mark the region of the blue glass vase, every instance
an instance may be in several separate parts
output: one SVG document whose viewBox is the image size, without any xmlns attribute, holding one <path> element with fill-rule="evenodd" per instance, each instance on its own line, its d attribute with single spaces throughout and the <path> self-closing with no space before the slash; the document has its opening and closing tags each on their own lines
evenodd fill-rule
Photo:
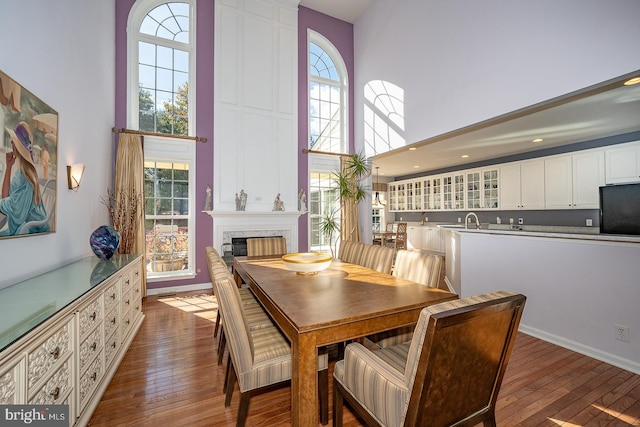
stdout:
<svg viewBox="0 0 640 427">
<path fill-rule="evenodd" d="M 92 250 L 101 260 L 108 260 L 114 255 L 120 242 L 120 233 L 109 225 L 104 225 L 97 228 L 91 235 L 89 241 Z"/>
</svg>

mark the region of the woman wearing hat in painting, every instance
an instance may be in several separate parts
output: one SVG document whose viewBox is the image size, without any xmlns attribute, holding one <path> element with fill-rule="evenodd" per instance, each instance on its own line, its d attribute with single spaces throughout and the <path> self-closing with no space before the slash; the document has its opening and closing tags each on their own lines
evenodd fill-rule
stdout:
<svg viewBox="0 0 640 427">
<path fill-rule="evenodd" d="M 42 202 L 36 169 L 34 163 L 32 149 L 33 135 L 29 126 L 26 122 L 20 122 L 14 130 L 5 128 L 12 138 L 13 151 L 6 153 L 6 167 L 1 189 L 0 212 L 6 215 L 8 227 L 0 231 L 0 236 L 8 236 L 15 235 L 19 228 L 26 222 L 43 220 L 47 218 L 46 210 Z M 38 228 L 30 230 L 31 233 L 44 232 L 50 231 L 47 222 Z M 12 180 L 11 175 L 12 166 L 17 163 L 17 169 Z"/>
</svg>

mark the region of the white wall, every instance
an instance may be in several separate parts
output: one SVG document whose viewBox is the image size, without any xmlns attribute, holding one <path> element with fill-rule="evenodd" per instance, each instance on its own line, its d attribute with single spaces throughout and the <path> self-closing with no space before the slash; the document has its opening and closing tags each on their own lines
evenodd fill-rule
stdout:
<svg viewBox="0 0 640 427">
<path fill-rule="evenodd" d="M 405 90 L 405 131 L 403 135 L 407 143 L 413 143 L 558 96 L 640 69 L 640 55 L 636 54 L 640 31 L 640 3 L 636 0 L 617 0 L 613 2 L 601 0 L 542 0 L 533 2 L 502 0 L 489 0 L 478 2 L 463 0 L 410 0 L 396 1 L 376 0 L 371 7 L 355 24 L 355 144 L 363 144 L 363 87 L 370 80 L 386 80 Z"/>
<path fill-rule="evenodd" d="M 0 240 L 0 288 L 92 254 L 88 244 L 89 235 L 97 227 L 108 222 L 106 210 L 100 201 L 111 181 L 113 156 L 111 128 L 114 122 L 115 74 L 114 70 L 115 10 L 113 1 L 97 0 L 26 0 L 18 1 L 0 0 L 3 19 L 0 28 L 0 38 L 3 42 L 0 69 L 57 111 L 59 115 L 58 146 L 58 170 L 66 172 L 66 164 L 84 163 L 86 168 L 78 193 L 67 189 L 66 177 L 59 175 L 57 206 L 57 231 L 51 234 Z"/>
<path fill-rule="evenodd" d="M 528 296 L 521 323 L 521 331 L 640 374 L 640 319 L 637 306 L 640 296 L 638 281 L 640 274 L 640 244 L 536 237 L 491 235 L 483 233 L 460 233 L 459 254 L 462 297 L 500 290 L 511 290 Z M 629 327 L 630 343 L 615 340 L 615 323 Z"/>
</svg>

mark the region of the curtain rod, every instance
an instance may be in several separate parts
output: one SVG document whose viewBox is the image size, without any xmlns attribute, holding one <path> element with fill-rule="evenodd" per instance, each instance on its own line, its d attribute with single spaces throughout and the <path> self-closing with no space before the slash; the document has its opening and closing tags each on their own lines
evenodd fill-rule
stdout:
<svg viewBox="0 0 640 427">
<path fill-rule="evenodd" d="M 315 154 L 330 155 L 343 157 L 347 156 L 351 156 L 351 154 L 345 153 L 338 153 L 321 151 L 306 149 L 308 148 L 304 148 L 303 147 L 302 152 L 306 154 Z"/>
<path fill-rule="evenodd" d="M 205 137 L 191 136 L 180 135 L 176 135 L 160 133 L 139 131 L 137 130 L 132 130 L 124 128 L 119 128 L 113 127 L 112 132 L 117 134 L 122 133 L 139 134 L 137 135 L 153 136 L 183 139 L 193 140 L 197 142 L 201 142 L 206 143 L 208 139 Z"/>
</svg>

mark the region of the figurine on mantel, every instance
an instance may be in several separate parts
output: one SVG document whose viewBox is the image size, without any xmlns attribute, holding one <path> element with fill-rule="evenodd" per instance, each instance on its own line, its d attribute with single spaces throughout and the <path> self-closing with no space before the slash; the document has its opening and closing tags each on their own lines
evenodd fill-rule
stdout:
<svg viewBox="0 0 640 427">
<path fill-rule="evenodd" d="M 247 193 L 244 192 L 244 190 L 241 190 L 239 196 L 236 192 L 235 201 L 236 207 L 236 211 L 245 211 L 247 199 Z"/>
<path fill-rule="evenodd" d="M 302 212 L 306 212 L 307 211 L 306 200 L 306 194 L 304 190 L 305 189 L 300 189 L 299 193 L 298 194 L 298 211 Z"/>
<path fill-rule="evenodd" d="M 204 210 L 209 212 L 212 208 L 212 190 L 210 185 L 207 185 L 206 190 L 206 194 Z"/>
<path fill-rule="evenodd" d="M 274 201 L 273 207 L 273 211 L 285 211 L 284 203 L 280 198 L 280 193 L 278 193 L 275 200 Z"/>
</svg>

